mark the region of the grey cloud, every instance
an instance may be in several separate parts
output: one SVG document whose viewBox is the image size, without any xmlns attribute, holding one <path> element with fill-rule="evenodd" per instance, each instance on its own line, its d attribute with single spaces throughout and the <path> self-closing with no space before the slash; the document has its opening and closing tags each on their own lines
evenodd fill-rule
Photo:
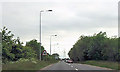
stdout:
<svg viewBox="0 0 120 72">
<path fill-rule="evenodd" d="M 64 48 L 69 49 L 70 49 L 69 46 L 67 48 L 67 44 L 68 46 L 70 41 L 70 40 L 66 40 L 66 38 L 70 38 L 72 40 L 73 39 L 74 41 L 78 39 L 75 37 L 79 37 L 82 34 L 92 34 L 97 32 L 98 30 L 99 32 L 99 28 L 104 28 L 104 29 L 108 28 L 113 29 L 109 31 L 107 32 L 111 33 L 110 31 L 115 31 L 114 29 L 117 28 L 117 6 L 116 1 L 113 1 L 109 2 L 110 0 L 106 2 L 105 2 L 102 0 L 100 1 L 102 2 L 97 2 L 93 0 L 92 1 L 94 2 L 88 2 L 88 0 L 83 1 L 79 2 L 75 2 L 72 0 L 73 2 L 69 2 L 65 1 L 58 3 L 60 2 L 47 2 L 33 3 L 35 2 L 27 3 L 23 2 L 19 3 L 3 3 L 2 9 L 3 14 L 2 15 L 2 20 L 3 24 L 9 28 L 16 36 L 18 36 L 24 41 L 28 40 L 32 38 L 36 38 L 39 39 L 39 12 L 40 10 L 53 9 L 53 12 L 49 13 L 46 12 L 42 13 L 42 32 L 43 40 L 47 41 L 44 43 L 49 44 L 49 35 L 54 34 L 62 35 L 61 39 L 64 41 L 60 43 L 66 44 Z M 46 46 L 48 50 L 49 45 L 45 45 L 45 48 Z M 74 44 L 75 43 L 70 43 L 70 44 Z M 72 46 L 72 45 L 70 46 L 71 48 Z M 111 3 L 113 2 L 114 4 Z M 114 34 L 110 34 L 112 35 Z"/>
</svg>

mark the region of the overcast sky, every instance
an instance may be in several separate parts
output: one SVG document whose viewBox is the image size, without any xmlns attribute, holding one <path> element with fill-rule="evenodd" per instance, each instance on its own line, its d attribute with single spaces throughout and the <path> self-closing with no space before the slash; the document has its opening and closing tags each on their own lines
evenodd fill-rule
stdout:
<svg viewBox="0 0 120 72">
<path fill-rule="evenodd" d="M 24 0 L 10 0 L 12 1 L 6 0 L 2 0 L 0 1 L 5 3 L 0 3 L 1 6 L 0 7 L 1 10 L 0 15 L 0 23 L 7 27 L 10 31 L 11 30 L 15 37 L 20 37 L 21 41 L 25 42 L 24 43 L 33 39 L 37 39 L 39 42 L 39 28 L 40 14 L 40 10 L 46 10 L 51 9 L 54 11 L 52 12 L 43 12 L 42 15 L 42 45 L 44 46 L 48 53 L 49 53 L 50 39 L 50 35 L 54 35 L 57 34 L 57 36 L 56 37 L 52 37 L 52 53 L 59 53 L 61 57 L 65 57 L 64 56 L 68 57 L 67 54 L 68 52 L 79 38 L 82 35 L 92 35 L 95 33 L 99 33 L 100 31 L 107 32 L 108 37 L 117 36 L 118 34 L 118 19 L 117 21 L 118 15 L 118 0 L 58 0 L 29 0 L 29 3 L 28 0 L 22 1 Z M 66 54 L 64 55 L 63 51 L 64 52 L 65 50 Z M 1 28 L 3 26 L 1 25 L 0 25 Z"/>
</svg>

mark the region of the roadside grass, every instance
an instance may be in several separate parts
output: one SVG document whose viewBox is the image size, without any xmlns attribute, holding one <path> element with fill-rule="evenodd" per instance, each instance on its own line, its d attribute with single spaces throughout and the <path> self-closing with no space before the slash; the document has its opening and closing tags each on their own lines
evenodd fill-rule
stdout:
<svg viewBox="0 0 120 72">
<path fill-rule="evenodd" d="M 51 64 L 58 62 L 59 61 L 56 60 L 52 61 L 39 61 L 35 62 L 29 61 L 21 62 L 13 63 L 3 64 L 2 66 L 3 68 L 1 69 L 5 71 L 2 72 L 7 72 L 8 71 L 9 72 L 13 72 L 14 69 L 14 71 L 17 70 L 30 70 L 30 72 L 34 72 L 41 69 L 42 68 L 43 68 Z M 11 70 L 12 70 L 13 71 L 11 71 Z"/>
<path fill-rule="evenodd" d="M 108 68 L 116 70 L 120 70 L 120 63 L 116 62 L 104 61 L 98 61 L 90 60 L 92 61 L 87 61 L 81 62 L 79 63 L 92 65 L 96 66 Z"/>
</svg>

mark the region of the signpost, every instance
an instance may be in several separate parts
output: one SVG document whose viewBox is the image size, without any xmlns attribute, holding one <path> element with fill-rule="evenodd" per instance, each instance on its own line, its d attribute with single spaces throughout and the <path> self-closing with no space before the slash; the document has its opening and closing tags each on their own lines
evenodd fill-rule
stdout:
<svg viewBox="0 0 120 72">
<path fill-rule="evenodd" d="M 48 55 L 47 51 L 45 49 L 42 53 L 42 55 L 45 55 L 43 56 Z"/>
</svg>

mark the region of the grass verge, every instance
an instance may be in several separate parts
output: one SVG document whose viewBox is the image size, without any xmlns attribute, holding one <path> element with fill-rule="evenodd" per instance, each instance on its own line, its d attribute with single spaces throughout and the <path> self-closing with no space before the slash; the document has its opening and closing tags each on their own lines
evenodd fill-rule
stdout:
<svg viewBox="0 0 120 72">
<path fill-rule="evenodd" d="M 53 61 L 40 61 L 34 62 L 30 61 L 22 62 L 15 63 L 3 64 L 3 69 L 2 70 L 31 70 L 31 71 L 32 72 L 33 69 L 33 71 L 37 70 L 36 71 L 41 69 L 42 68 L 43 68 L 51 64 L 59 62 L 56 60 Z M 10 72 L 11 71 L 9 71 L 9 72 Z"/>
<path fill-rule="evenodd" d="M 120 63 L 116 62 L 104 61 L 83 61 L 85 62 L 81 62 L 79 63 L 92 65 L 96 66 L 108 68 L 116 70 L 120 70 Z"/>
</svg>

